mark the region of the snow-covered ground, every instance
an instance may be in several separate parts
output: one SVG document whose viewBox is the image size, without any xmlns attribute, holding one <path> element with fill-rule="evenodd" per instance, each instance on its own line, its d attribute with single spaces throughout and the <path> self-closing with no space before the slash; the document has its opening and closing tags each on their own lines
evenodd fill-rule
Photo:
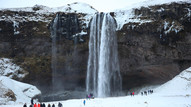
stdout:
<svg viewBox="0 0 191 107">
<path fill-rule="evenodd" d="M 41 94 L 40 90 L 39 90 L 34 86 L 24 83 L 19 82 L 9 78 L 5 76 L 0 76 L 0 104 L 4 104 L 4 103 L 8 104 L 17 103 L 22 103 L 23 101 L 26 102 L 30 102 L 31 98 L 32 98 L 37 95 Z M 12 94 L 12 96 L 9 95 Z"/>
<path fill-rule="evenodd" d="M 142 95 L 138 93 L 137 95 L 131 97 L 131 96 L 118 97 L 106 98 L 97 98 L 89 100 L 85 99 L 76 99 L 63 101 L 58 101 L 62 103 L 64 107 L 191 107 L 191 67 L 182 72 L 174 78 L 168 82 L 160 86 L 155 89 L 153 94 L 145 95 L 142 96 Z M 17 103 L 10 105 L 1 105 L 1 107 L 12 107 L 12 106 L 16 107 L 20 107 L 25 103 L 23 100 L 23 103 Z M 59 102 L 48 102 L 47 101 L 46 106 L 49 104 L 55 104 L 57 107 L 58 103 Z M 83 101 L 85 100 L 86 102 L 86 104 L 84 106 Z M 27 103 L 28 105 L 30 104 L 28 103 Z"/>
</svg>

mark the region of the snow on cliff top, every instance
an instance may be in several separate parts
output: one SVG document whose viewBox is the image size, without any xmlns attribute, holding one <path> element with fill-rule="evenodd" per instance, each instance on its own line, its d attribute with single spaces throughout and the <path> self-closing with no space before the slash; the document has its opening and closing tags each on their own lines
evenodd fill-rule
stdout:
<svg viewBox="0 0 191 107">
<path fill-rule="evenodd" d="M 69 4 L 65 6 L 61 7 L 53 8 L 53 10 L 51 11 L 56 12 L 60 11 L 63 12 L 67 12 L 72 13 L 70 12 L 82 13 L 93 14 L 97 12 L 97 10 L 93 8 L 93 7 L 88 4 L 84 3 L 76 2 L 75 3 Z"/>
<path fill-rule="evenodd" d="M 30 102 L 31 98 L 37 95 L 41 94 L 40 90 L 38 90 L 35 86 L 24 83 L 19 82 L 4 76 L 0 76 L 0 89 L 9 90 L 11 90 L 14 94 L 16 98 L 16 101 L 14 101 L 18 103 L 21 102 Z M 5 96 L 3 95 L 7 93 L 0 93 L 0 99 L 0 103 L 13 103 L 13 102 L 8 100 L 8 96 L 2 97 L 1 96 Z M 5 101 L 7 102 L 4 102 Z"/>
<path fill-rule="evenodd" d="M 143 20 L 145 19 L 141 20 L 138 16 L 136 17 L 135 18 L 134 9 L 144 7 L 152 6 L 156 5 L 169 4 L 174 2 L 179 3 L 185 2 L 187 3 L 191 3 L 191 0 L 148 0 L 143 2 L 137 3 L 135 4 L 127 7 L 115 10 L 115 18 L 117 22 L 118 26 L 117 24 L 117 30 L 121 29 L 122 28 L 124 24 L 131 22 L 139 23 L 140 26 L 142 24 L 145 23 L 153 22 L 153 20 Z"/>
<path fill-rule="evenodd" d="M 97 12 L 97 10 L 96 10 L 91 6 L 85 3 L 77 2 L 69 4 L 68 4 L 64 6 L 60 7 L 52 8 L 50 8 L 46 6 L 40 5 L 36 5 L 32 7 L 18 8 L 14 8 L 0 9 L 0 10 L 7 11 L 5 10 L 16 11 L 21 11 L 30 12 L 34 12 L 42 14 L 48 14 L 54 12 L 66 12 L 71 13 L 73 12 L 80 13 L 93 14 Z"/>
<path fill-rule="evenodd" d="M 151 6 L 157 5 L 168 4 L 175 2 L 176 3 L 186 2 L 187 3 L 191 3 L 191 0 L 145 0 L 145 1 L 133 4 L 133 5 L 119 9 L 116 9 L 116 11 L 125 10 L 136 8 L 146 7 Z"/>
</svg>

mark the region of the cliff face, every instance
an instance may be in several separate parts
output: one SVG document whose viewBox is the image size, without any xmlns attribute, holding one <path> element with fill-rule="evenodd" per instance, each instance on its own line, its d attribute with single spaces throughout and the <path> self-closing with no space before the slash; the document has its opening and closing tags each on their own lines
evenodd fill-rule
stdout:
<svg viewBox="0 0 191 107">
<path fill-rule="evenodd" d="M 191 4 L 187 3 L 173 3 L 166 5 L 159 5 L 147 7 L 142 7 L 131 11 L 133 17 L 125 16 L 127 11 L 119 11 L 112 13 L 113 17 L 116 18 L 116 22 L 120 23 L 119 16 L 124 18 L 124 24 L 117 30 L 118 42 L 118 46 L 120 66 L 120 70 L 123 77 L 123 88 L 124 90 L 148 84 L 160 84 L 172 78 L 184 69 L 191 65 L 191 10 Z M 40 8 L 35 7 L 33 12 L 4 10 L 0 10 L 0 57 L 6 57 L 14 59 L 15 63 L 21 66 L 24 70 L 30 72 L 23 81 L 35 85 L 45 92 L 49 90 L 52 83 L 51 54 L 52 56 L 52 42 L 50 26 L 57 14 L 53 12 L 48 14 L 35 12 L 39 10 Z M 59 60 L 58 61 L 57 69 L 59 69 L 59 75 L 60 81 L 65 81 L 65 83 L 70 83 L 75 84 L 75 88 L 85 88 L 85 82 L 87 65 L 88 55 L 88 40 L 89 36 L 88 29 L 88 23 L 93 14 L 81 13 L 74 13 L 66 13 L 60 12 L 60 21 L 63 23 L 57 33 L 60 34 L 60 38 L 57 44 L 58 50 L 57 55 Z M 75 27 L 68 27 L 74 20 L 66 20 L 70 15 L 74 15 L 78 20 L 77 28 Z M 74 90 L 73 86 L 69 86 L 64 88 Z"/>
<path fill-rule="evenodd" d="M 124 84 L 131 84 L 123 86 L 128 88 L 133 87 L 140 86 L 144 84 L 155 84 L 162 83 L 170 79 L 176 75 L 182 70 L 190 66 L 191 62 L 191 30 L 189 26 L 191 26 L 190 8 L 191 4 L 181 3 L 183 4 L 173 3 L 166 5 L 159 5 L 147 7 L 142 7 L 138 9 L 134 9 L 135 16 L 130 20 L 140 20 L 138 21 L 130 22 L 125 24 L 122 29 L 118 31 L 118 39 L 119 49 L 120 65 L 121 73 L 123 74 L 123 78 Z"/>
</svg>

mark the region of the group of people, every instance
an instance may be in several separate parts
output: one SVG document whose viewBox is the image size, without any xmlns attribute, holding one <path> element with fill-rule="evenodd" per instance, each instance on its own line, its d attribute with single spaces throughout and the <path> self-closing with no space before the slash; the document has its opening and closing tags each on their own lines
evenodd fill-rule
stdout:
<svg viewBox="0 0 191 107">
<path fill-rule="evenodd" d="M 85 98 L 90 99 L 90 98 L 94 99 L 94 97 L 93 93 L 91 93 L 85 96 L 87 97 Z"/>
<path fill-rule="evenodd" d="M 31 103 L 29 107 L 45 107 L 47 106 L 43 103 L 37 103 L 39 104 L 35 103 L 34 105 L 33 99 L 31 99 Z M 52 104 L 50 104 L 49 103 L 47 107 L 55 107 L 55 104 L 50 105 Z M 63 107 L 63 106 L 59 101 L 58 106 L 59 107 Z M 27 106 L 26 102 L 23 106 L 23 107 L 27 107 Z"/>
<path fill-rule="evenodd" d="M 130 95 L 133 96 L 135 95 L 135 92 L 130 92 Z"/>
<path fill-rule="evenodd" d="M 145 91 L 141 92 L 142 97 L 144 95 L 152 94 L 153 92 L 153 90 L 147 90 L 149 91 Z"/>
</svg>

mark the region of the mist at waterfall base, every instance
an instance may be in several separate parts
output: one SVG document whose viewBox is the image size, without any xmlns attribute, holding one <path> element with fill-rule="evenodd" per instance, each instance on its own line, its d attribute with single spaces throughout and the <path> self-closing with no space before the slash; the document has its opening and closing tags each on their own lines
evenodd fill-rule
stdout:
<svg viewBox="0 0 191 107">
<path fill-rule="evenodd" d="M 116 30 L 116 23 L 113 17 L 108 13 L 101 13 L 93 16 L 93 19 L 91 20 L 90 27 L 89 49 L 89 56 L 87 69 L 86 88 L 86 92 L 89 93 L 93 93 L 97 97 L 104 97 L 117 96 L 121 95 L 122 89 L 122 81 L 120 73 L 118 57 Z"/>
<path fill-rule="evenodd" d="M 52 45 L 51 68 L 52 70 L 52 85 L 48 91 L 41 96 L 40 100 L 43 101 L 54 101 L 71 99 L 78 98 L 84 98 L 86 94 L 85 91 L 85 82 L 83 83 L 84 85 L 79 85 L 84 80 L 81 80 L 80 76 L 76 76 L 83 74 L 78 69 L 80 65 L 78 64 L 80 63 L 78 59 L 80 59 L 78 55 L 77 42 L 76 37 L 72 36 L 79 32 L 77 16 L 76 14 L 68 13 L 69 14 L 61 13 L 57 13 L 56 17 L 55 17 L 50 26 Z M 67 40 L 72 42 L 67 42 L 71 44 L 68 44 L 67 45 L 62 42 Z M 70 47 L 67 46 L 70 45 Z"/>
</svg>

